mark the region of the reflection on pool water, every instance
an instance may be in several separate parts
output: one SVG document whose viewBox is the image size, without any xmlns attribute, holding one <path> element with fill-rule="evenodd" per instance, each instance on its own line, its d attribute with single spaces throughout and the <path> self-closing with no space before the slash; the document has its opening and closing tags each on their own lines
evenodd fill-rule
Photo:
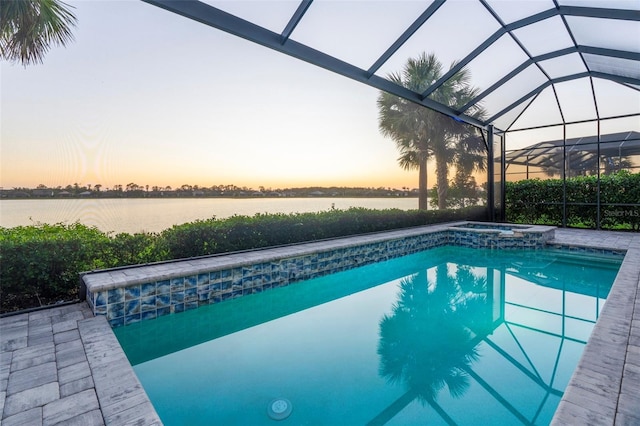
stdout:
<svg viewBox="0 0 640 426">
<path fill-rule="evenodd" d="M 478 424 L 479 419 L 491 419 L 492 424 L 549 424 L 620 266 L 620 257 L 582 256 L 561 251 L 504 251 L 441 247 L 435 249 L 299 283 L 293 285 L 114 330 L 161 419 L 167 425 L 222 424 L 226 425 L 293 424 L 327 425 L 398 424 Z M 274 420 L 268 413 L 269 405 L 279 398 L 288 401 L 292 409 L 284 420 Z"/>
</svg>

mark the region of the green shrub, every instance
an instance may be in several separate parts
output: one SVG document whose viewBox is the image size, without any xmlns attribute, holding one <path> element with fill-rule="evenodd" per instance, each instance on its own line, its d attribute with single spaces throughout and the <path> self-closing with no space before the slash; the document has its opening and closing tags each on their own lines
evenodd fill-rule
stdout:
<svg viewBox="0 0 640 426">
<path fill-rule="evenodd" d="M 602 175 L 599 184 L 597 176 L 582 176 L 566 179 L 565 189 L 561 179 L 550 179 L 546 180 L 534 179 L 515 182 L 505 182 L 505 208 L 507 222 L 558 225 L 562 225 L 563 215 L 563 195 L 566 191 L 566 210 L 567 225 L 573 227 L 596 228 L 598 216 L 597 205 L 597 196 L 599 187 L 601 208 L 600 215 L 600 226 L 605 229 L 640 229 L 640 173 L 632 174 L 625 170 L 614 174 Z"/>
<path fill-rule="evenodd" d="M 46 305 L 60 301 L 77 299 L 78 295 L 79 272 L 110 266 L 104 259 L 109 250 L 110 238 L 95 228 L 76 223 L 71 225 L 57 224 L 53 225 L 43 224 L 10 228 L 0 228 L 0 290 L 1 308 L 3 312 L 12 309 Z"/>
<path fill-rule="evenodd" d="M 120 233 L 111 239 L 109 245 L 108 256 L 104 260 L 109 267 L 151 263 L 168 259 L 168 254 L 165 243 L 154 233 L 148 233 L 144 232 L 132 234 Z"/>
<path fill-rule="evenodd" d="M 487 220 L 486 208 L 477 206 L 459 210 L 405 211 L 396 209 L 378 210 L 355 208 L 314 213 L 276 214 L 258 214 L 252 217 L 246 216 L 234 216 L 223 220 L 209 219 L 174 226 L 164 231 L 161 235 L 167 248 L 170 258 L 185 258 L 274 246 L 380 231 L 465 219 L 474 220 Z"/>
</svg>

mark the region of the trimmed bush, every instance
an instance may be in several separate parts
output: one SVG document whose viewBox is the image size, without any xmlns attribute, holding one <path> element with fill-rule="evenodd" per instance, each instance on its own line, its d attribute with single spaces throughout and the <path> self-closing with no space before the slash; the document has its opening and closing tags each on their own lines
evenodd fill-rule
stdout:
<svg viewBox="0 0 640 426">
<path fill-rule="evenodd" d="M 225 220 L 208 219 L 175 226 L 164 231 L 161 235 L 171 258 L 182 258 L 200 256 L 303 242 L 373 232 L 458 220 L 487 220 L 486 208 L 477 206 L 459 210 L 405 211 L 396 209 L 378 210 L 355 208 L 314 213 L 278 214 L 258 214 L 252 217 L 246 216 L 234 216 Z"/>
<path fill-rule="evenodd" d="M 156 234 L 143 232 L 134 234 L 120 233 L 111 238 L 108 253 L 109 257 L 104 262 L 111 267 L 138 264 L 142 264 L 151 263 L 168 259 L 168 253 L 165 242 Z"/>
<path fill-rule="evenodd" d="M 43 224 L 10 228 L 0 228 L 0 296 L 2 312 L 12 310 L 49 304 L 78 298 L 78 272 L 111 266 L 104 260 L 108 255 L 110 240 L 108 236 L 96 229 L 76 223 L 71 225 L 57 224 L 53 225 Z"/>
<path fill-rule="evenodd" d="M 551 179 L 546 180 L 534 179 L 505 183 L 505 208 L 507 222 L 558 225 L 562 225 L 563 193 L 563 183 L 561 179 Z M 615 174 L 602 175 L 599 184 L 601 209 L 600 213 L 601 227 L 605 229 L 623 229 L 640 230 L 640 173 L 633 174 L 626 171 L 621 171 Z M 567 225 L 573 227 L 596 228 L 598 215 L 597 206 L 598 182 L 597 176 L 581 176 L 566 179 Z"/>
</svg>

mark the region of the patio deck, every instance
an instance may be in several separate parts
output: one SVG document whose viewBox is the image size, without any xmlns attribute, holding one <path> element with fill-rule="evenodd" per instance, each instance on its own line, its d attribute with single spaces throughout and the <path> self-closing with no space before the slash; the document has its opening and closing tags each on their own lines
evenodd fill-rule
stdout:
<svg viewBox="0 0 640 426">
<path fill-rule="evenodd" d="M 85 302 L 0 318 L 0 408 L 2 425 L 158 425 L 162 424 L 107 322 L 105 317 L 93 317 Z M 562 244 L 628 250 L 615 283 L 554 418 L 553 424 L 612 425 L 640 424 L 640 235 L 616 232 L 557 229 L 554 242 Z"/>
</svg>

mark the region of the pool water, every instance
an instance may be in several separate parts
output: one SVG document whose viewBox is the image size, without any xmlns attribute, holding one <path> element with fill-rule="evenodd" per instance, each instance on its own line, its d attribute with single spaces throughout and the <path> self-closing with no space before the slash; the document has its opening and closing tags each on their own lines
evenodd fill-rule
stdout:
<svg viewBox="0 0 640 426">
<path fill-rule="evenodd" d="M 164 425 L 229 425 L 292 424 L 298 425 L 435 424 L 490 424 L 549 424 L 619 268 L 621 257 L 581 256 L 564 251 L 504 251 L 443 247 L 188 311 L 119 328 L 114 330 Z M 292 409 L 284 420 L 273 420 L 267 409 L 280 398 L 291 406 L 275 405 L 277 410 Z"/>
</svg>

